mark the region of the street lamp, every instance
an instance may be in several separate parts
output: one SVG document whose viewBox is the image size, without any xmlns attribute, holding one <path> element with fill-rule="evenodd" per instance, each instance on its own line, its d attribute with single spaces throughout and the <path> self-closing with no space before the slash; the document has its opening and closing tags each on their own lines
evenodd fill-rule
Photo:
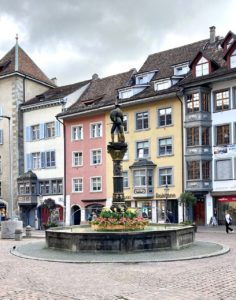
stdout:
<svg viewBox="0 0 236 300">
<path fill-rule="evenodd" d="M 8 120 L 8 128 L 9 146 L 9 182 L 10 180 L 9 189 L 9 210 L 8 208 L 9 217 L 12 218 L 13 216 L 13 203 L 12 186 L 12 159 L 11 142 L 11 132 L 10 123 L 11 117 L 5 115 L 1 115 L 0 118 L 4 118 Z"/>
<path fill-rule="evenodd" d="M 166 201 L 165 206 L 165 224 L 167 221 L 167 206 L 168 196 L 169 188 L 167 182 L 164 189 L 165 193 L 165 203 Z"/>
</svg>

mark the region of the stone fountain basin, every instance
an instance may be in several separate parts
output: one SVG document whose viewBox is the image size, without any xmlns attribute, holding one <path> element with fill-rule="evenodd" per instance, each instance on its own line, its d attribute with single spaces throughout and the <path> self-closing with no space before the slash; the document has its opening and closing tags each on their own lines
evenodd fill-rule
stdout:
<svg viewBox="0 0 236 300">
<path fill-rule="evenodd" d="M 46 244 L 48 248 L 65 250 L 75 252 L 103 252 L 112 253 L 117 252 L 123 253 L 130 252 L 153 251 L 170 249 L 177 250 L 190 245 L 194 242 L 195 238 L 194 226 L 187 226 L 176 224 L 167 224 L 165 225 L 153 224 L 148 226 L 144 230 L 130 231 L 121 231 L 117 232 L 107 231 L 93 231 L 90 226 L 85 226 L 57 227 L 46 230 Z"/>
</svg>

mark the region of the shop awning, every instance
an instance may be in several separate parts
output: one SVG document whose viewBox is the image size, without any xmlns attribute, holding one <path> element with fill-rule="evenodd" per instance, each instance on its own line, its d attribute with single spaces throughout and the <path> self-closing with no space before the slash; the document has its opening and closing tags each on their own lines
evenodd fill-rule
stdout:
<svg viewBox="0 0 236 300">
<path fill-rule="evenodd" d="M 226 196 L 218 198 L 218 201 L 221 202 L 236 202 L 236 196 Z"/>
</svg>

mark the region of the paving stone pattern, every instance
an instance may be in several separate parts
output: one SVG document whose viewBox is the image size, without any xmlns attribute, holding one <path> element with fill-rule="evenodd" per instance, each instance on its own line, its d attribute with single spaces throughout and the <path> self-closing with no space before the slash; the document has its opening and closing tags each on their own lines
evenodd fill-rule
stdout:
<svg viewBox="0 0 236 300">
<path fill-rule="evenodd" d="M 144 263 L 139 264 L 127 263 L 116 263 L 84 264 L 62 263 L 24 259 L 13 255 L 9 251 L 14 246 L 18 247 L 30 241 L 24 239 L 23 241 L 5 240 L 0 240 L 0 280 L 1 284 L 0 293 L 0 299 L 14 300 L 23 299 L 46 299 L 115 300 L 153 300 L 157 299 L 166 300 L 172 299 L 175 300 L 211 300 L 236 299 L 236 233 L 226 234 L 223 227 L 207 228 L 209 227 L 200 227 L 196 236 L 197 240 L 214 242 L 226 245 L 230 247 L 230 252 L 224 255 L 201 259 L 184 261 Z M 37 241 L 37 239 L 32 239 L 31 242 Z"/>
</svg>

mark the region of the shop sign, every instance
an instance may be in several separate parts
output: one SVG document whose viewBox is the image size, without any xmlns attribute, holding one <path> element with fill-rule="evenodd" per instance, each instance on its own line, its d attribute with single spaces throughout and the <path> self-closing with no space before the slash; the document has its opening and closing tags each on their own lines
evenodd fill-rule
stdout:
<svg viewBox="0 0 236 300">
<path fill-rule="evenodd" d="M 236 196 L 224 196 L 220 198 L 218 198 L 219 203 L 220 202 L 236 202 Z"/>
<path fill-rule="evenodd" d="M 156 193 L 156 198 L 176 198 L 176 194 L 173 193 L 173 194 L 166 193 L 168 194 L 162 193 L 163 194 Z"/>
<path fill-rule="evenodd" d="M 135 188 L 134 190 L 134 194 L 147 194 L 147 192 L 146 188 Z"/>
<path fill-rule="evenodd" d="M 219 155 L 223 155 L 221 154 L 227 155 L 231 155 L 236 156 L 236 144 L 231 144 L 223 146 L 218 146 L 214 147 L 214 154 Z"/>
</svg>

